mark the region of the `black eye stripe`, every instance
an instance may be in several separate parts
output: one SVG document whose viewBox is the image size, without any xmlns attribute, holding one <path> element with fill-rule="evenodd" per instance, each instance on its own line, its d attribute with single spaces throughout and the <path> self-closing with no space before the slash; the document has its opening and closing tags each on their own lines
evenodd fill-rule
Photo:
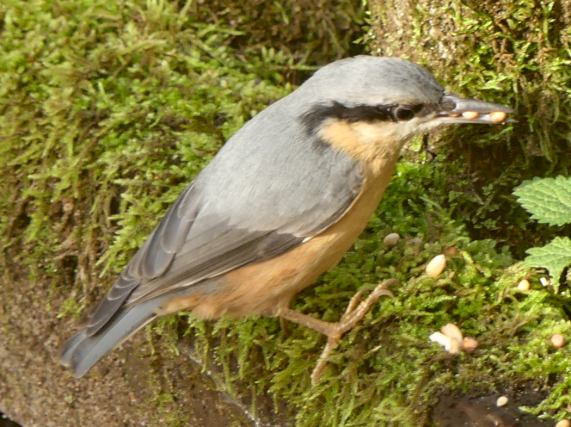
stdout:
<svg viewBox="0 0 571 427">
<path fill-rule="evenodd" d="M 333 102 L 330 104 L 317 104 L 312 106 L 306 113 L 301 116 L 301 121 L 309 132 L 315 131 L 324 120 L 331 118 L 342 120 L 352 123 L 362 121 L 366 122 L 387 121 L 393 121 L 391 122 L 410 120 L 423 109 L 423 104 L 411 105 L 380 104 L 375 106 L 367 105 L 347 106 L 338 102 Z"/>
</svg>

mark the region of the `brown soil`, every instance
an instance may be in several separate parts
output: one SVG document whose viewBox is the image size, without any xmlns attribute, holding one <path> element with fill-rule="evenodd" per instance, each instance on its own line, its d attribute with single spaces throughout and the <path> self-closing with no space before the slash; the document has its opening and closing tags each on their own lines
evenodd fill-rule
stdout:
<svg viewBox="0 0 571 427">
<path fill-rule="evenodd" d="M 258 420 L 249 414 L 249 405 L 225 392 L 214 374 L 205 371 L 192 359 L 189 343 L 182 344 L 180 356 L 168 351 L 161 351 L 161 343 L 155 343 L 156 353 L 152 353 L 150 346 L 142 332 L 103 360 L 84 378 L 76 379 L 58 364 L 58 349 L 64 339 L 72 333 L 77 324 L 75 319 L 59 319 L 55 316 L 62 300 L 46 285 L 24 283 L 14 279 L 6 280 L 6 273 L 0 284 L 0 409 L 9 418 L 27 427 L 39 426 L 50 427 L 99 425 L 122 426 L 182 425 L 187 426 L 241 426 L 286 425 L 284 420 L 278 420 L 273 412 L 273 403 L 268 399 L 257 400 Z"/>
</svg>

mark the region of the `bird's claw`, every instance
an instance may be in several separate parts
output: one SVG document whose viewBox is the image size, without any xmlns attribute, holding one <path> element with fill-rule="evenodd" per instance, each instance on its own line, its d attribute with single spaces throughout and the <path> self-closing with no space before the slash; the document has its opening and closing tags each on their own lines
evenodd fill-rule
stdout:
<svg viewBox="0 0 571 427">
<path fill-rule="evenodd" d="M 357 292 L 351 299 L 341 319 L 338 323 L 332 324 L 329 333 L 326 333 L 328 339 L 326 344 L 311 375 L 311 379 L 312 385 L 316 385 L 319 381 L 330 355 L 338 345 L 342 336 L 356 325 L 366 314 L 377 300 L 382 296 L 388 296 L 392 297 L 393 293 L 387 288 L 399 282 L 395 279 L 389 279 L 379 284 L 369 295 L 364 301 L 360 301 L 362 296 L 362 291 Z"/>
</svg>

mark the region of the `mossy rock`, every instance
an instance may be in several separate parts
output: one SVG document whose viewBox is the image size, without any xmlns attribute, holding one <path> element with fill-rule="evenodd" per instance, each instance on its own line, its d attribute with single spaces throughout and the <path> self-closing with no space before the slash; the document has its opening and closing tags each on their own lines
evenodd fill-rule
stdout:
<svg viewBox="0 0 571 427">
<path fill-rule="evenodd" d="M 214 0 L 206 1 L 192 2 L 191 9 L 200 20 L 214 23 L 219 26 L 234 29 L 230 44 L 239 52 L 247 53 L 254 51 L 273 51 L 285 53 L 290 60 L 290 65 L 296 64 L 299 71 L 301 65 L 313 67 L 317 64 L 321 65 L 337 59 L 362 52 L 364 46 L 354 43 L 361 35 L 365 19 L 366 10 L 361 1 L 355 0 L 281 0 L 269 2 L 262 0 Z M 295 75 L 294 70 L 283 68 L 283 73 L 287 75 Z"/>
<path fill-rule="evenodd" d="M 428 67 L 448 89 L 466 96 L 477 97 L 514 107 L 517 122 L 498 132 L 490 132 L 483 127 L 467 126 L 457 128 L 445 140 L 450 143 L 441 149 L 443 169 L 448 168 L 450 198 L 447 204 L 455 208 L 458 216 L 466 218 L 471 235 L 477 238 L 492 238 L 508 246 L 520 257 L 527 247 L 540 245 L 552 239 L 555 233 L 570 233 L 571 229 L 555 230 L 535 224 L 515 201 L 511 191 L 524 180 L 536 176 L 570 175 L 571 171 L 571 120 L 571 64 L 569 54 L 571 46 L 571 7 L 569 1 L 455 1 L 422 0 L 414 2 L 370 1 L 369 42 L 373 53 L 406 57 Z"/>
<path fill-rule="evenodd" d="M 133 351 L 114 353 L 101 374 L 77 382 L 57 365 L 58 344 L 70 333 L 97 298 L 103 295 L 112 280 L 180 191 L 209 160 L 229 136 L 254 114 L 291 90 L 280 72 L 289 61 L 284 54 L 250 56 L 246 62 L 230 47 L 234 30 L 199 21 L 186 6 L 163 2 L 113 2 L 109 1 L 5 2 L 0 6 L 1 35 L 0 50 L 0 169 L 1 173 L 0 216 L 1 256 L 0 313 L 2 360 L 0 364 L 0 407 L 25 425 L 91 425 L 96 420 L 104 425 L 137 424 L 144 421 L 156 424 L 161 420 L 213 424 L 245 422 L 243 411 L 216 390 L 216 386 L 190 360 L 186 369 L 174 369 L 181 362 L 167 355 L 161 359 L 142 357 Z M 184 374 L 199 394 L 170 393 Z M 111 359 L 130 360 L 125 368 Z"/>
<path fill-rule="evenodd" d="M 180 191 L 245 120 L 292 89 L 285 78 L 305 51 L 315 51 L 316 38 L 293 38 L 292 46 L 263 51 L 263 30 L 252 30 L 260 39 L 248 50 L 234 27 L 228 28 L 222 2 L 211 5 L 218 15 L 204 22 L 193 10 L 193 3 L 76 1 L 36 2 L 12 1 L 1 5 L 0 80 L 0 173 L 0 233 L 2 237 L 0 299 L 0 407 L 26 425 L 90 425 L 94 420 L 105 425 L 249 425 L 256 421 L 272 425 L 420 425 L 428 421 L 430 410 L 440 394 L 474 387 L 490 394 L 503 383 L 531 384 L 549 396 L 534 412 L 563 418 L 568 402 L 569 349 L 554 350 L 548 343 L 551 333 L 571 333 L 566 311 L 570 299 L 567 289 L 556 295 L 531 275 L 532 290 L 523 294 L 513 286 L 530 272 L 515 264 L 509 250 L 490 239 L 474 240 L 468 232 L 476 226 L 464 199 L 466 180 L 461 181 L 453 204 L 449 193 L 450 177 L 462 173 L 462 163 L 422 162 L 423 156 L 408 151 L 398 170 L 379 210 L 344 261 L 296 299 L 296 308 L 327 320 L 337 320 L 351 296 L 359 289 L 370 290 L 380 281 L 393 276 L 401 281 L 394 298 L 381 300 L 334 353 L 318 387 L 310 387 L 309 376 L 325 340 L 310 330 L 288 325 L 285 331 L 276 319 L 261 318 L 203 323 L 186 313 L 161 319 L 99 364 L 85 379 L 75 380 L 57 365 L 57 348 L 110 283 Z M 428 340 L 429 335 L 450 321 L 481 342 L 475 353 L 450 356 Z M 516 127 L 506 127 L 502 132 L 479 130 L 477 144 L 486 147 L 492 139 L 515 145 Z M 425 263 L 440 252 L 448 255 L 448 268 L 439 278 L 424 275 Z M 477 94 L 459 83 L 474 72 L 461 68 L 451 86 L 468 94 Z M 510 93 L 500 79 L 500 88 L 491 88 L 484 97 L 512 104 L 515 98 L 499 99 L 499 93 Z M 403 238 L 392 250 L 382 247 L 382 238 L 389 232 L 398 232 Z M 256 24 L 243 8 L 238 8 L 243 23 Z M 443 82 L 450 75 L 435 67 L 431 67 Z M 486 23 L 488 18 L 477 15 L 475 21 Z M 398 41 L 386 40 L 386 50 Z"/>
</svg>

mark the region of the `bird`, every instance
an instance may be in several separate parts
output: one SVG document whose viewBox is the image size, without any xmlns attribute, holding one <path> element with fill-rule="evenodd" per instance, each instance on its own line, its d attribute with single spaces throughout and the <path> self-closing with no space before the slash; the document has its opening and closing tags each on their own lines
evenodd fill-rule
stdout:
<svg viewBox="0 0 571 427">
<path fill-rule="evenodd" d="M 222 147 L 212 160 L 183 191 L 144 243 L 123 269 L 109 291 L 89 316 L 85 325 L 63 345 L 59 361 L 77 377 L 83 376 L 104 356 L 156 317 L 184 310 L 201 319 L 236 318 L 254 315 L 275 316 L 315 330 L 328 337 L 328 346 L 319 360 L 324 360 L 344 334 L 360 320 L 380 296 L 389 294 L 393 279 L 383 282 L 363 301 L 360 292 L 352 299 L 340 322 L 326 322 L 291 309 L 290 304 L 297 293 L 314 283 L 321 274 L 338 263 L 362 231 L 380 202 L 393 173 L 403 145 L 413 137 L 442 126 L 465 123 L 502 124 L 510 122 L 513 109 L 497 104 L 460 97 L 444 90 L 428 70 L 405 59 L 361 55 L 335 61 L 322 67 L 295 90 L 267 107 L 244 124 Z M 320 376 L 315 370 L 312 380 Z"/>
</svg>

